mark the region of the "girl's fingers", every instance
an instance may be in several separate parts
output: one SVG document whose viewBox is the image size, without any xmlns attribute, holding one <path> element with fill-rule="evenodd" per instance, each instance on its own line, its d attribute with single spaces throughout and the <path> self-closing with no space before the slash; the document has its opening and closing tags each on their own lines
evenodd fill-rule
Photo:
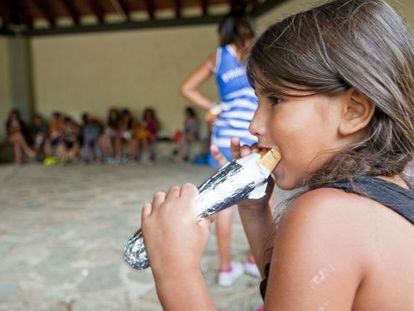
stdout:
<svg viewBox="0 0 414 311">
<path fill-rule="evenodd" d="M 166 195 L 165 200 L 170 200 L 178 198 L 180 195 L 180 187 L 176 186 L 172 186 Z"/>
<path fill-rule="evenodd" d="M 240 157 L 242 157 L 242 158 L 247 156 L 251 154 L 252 153 L 252 149 L 248 146 L 246 145 L 242 145 L 244 146 L 240 147 Z"/>
<path fill-rule="evenodd" d="M 240 158 L 240 139 L 238 138 L 232 138 L 231 141 L 231 154 L 233 159 L 237 159 Z"/>
<path fill-rule="evenodd" d="M 161 204 L 165 201 L 166 195 L 164 192 L 158 192 L 154 195 L 152 203 L 153 208 L 154 207 L 156 207 Z"/>
<path fill-rule="evenodd" d="M 260 149 L 257 144 L 258 143 L 256 143 L 252 145 L 251 148 L 251 152 L 253 153 L 257 153 L 261 150 Z"/>
<path fill-rule="evenodd" d="M 152 209 L 152 205 L 150 203 L 146 203 L 143 205 L 142 214 L 142 218 L 145 217 L 150 216 Z"/>
<path fill-rule="evenodd" d="M 221 167 L 225 166 L 228 162 L 228 161 L 222 153 L 220 152 L 218 147 L 214 145 L 212 145 L 210 149 L 212 155 L 215 160 Z"/>
<path fill-rule="evenodd" d="M 186 199 L 195 199 L 198 193 L 198 189 L 194 185 L 190 183 L 185 183 L 181 188 L 181 192 L 180 197 Z"/>
</svg>

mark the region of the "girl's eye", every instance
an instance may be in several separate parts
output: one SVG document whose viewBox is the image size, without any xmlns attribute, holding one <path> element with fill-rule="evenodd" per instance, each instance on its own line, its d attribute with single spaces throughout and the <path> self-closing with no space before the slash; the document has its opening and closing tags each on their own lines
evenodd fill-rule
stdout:
<svg viewBox="0 0 414 311">
<path fill-rule="evenodd" d="M 282 100 L 280 98 L 276 97 L 270 97 L 269 100 L 271 104 L 271 106 L 275 106 L 281 102 Z"/>
</svg>

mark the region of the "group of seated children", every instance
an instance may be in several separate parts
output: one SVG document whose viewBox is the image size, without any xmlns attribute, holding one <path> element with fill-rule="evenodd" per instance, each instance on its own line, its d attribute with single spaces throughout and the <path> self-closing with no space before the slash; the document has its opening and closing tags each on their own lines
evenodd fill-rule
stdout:
<svg viewBox="0 0 414 311">
<path fill-rule="evenodd" d="M 141 119 L 134 118 L 129 110 L 125 109 L 120 111 L 112 107 L 108 113 L 107 121 L 104 127 L 100 140 L 100 144 L 103 154 L 110 162 L 115 161 L 116 164 L 120 161 L 139 160 L 143 149 L 147 152 L 146 153 L 151 161 L 155 160 L 155 154 L 153 149 L 153 145 L 156 141 L 160 125 L 154 108 L 145 108 Z M 124 150 L 127 150 L 128 156 L 124 158 Z"/>
<path fill-rule="evenodd" d="M 108 113 L 108 117 L 106 123 L 86 113 L 82 115 L 81 125 L 70 117 L 57 112 L 52 113 L 49 125 L 41 115 L 36 114 L 30 127 L 23 121 L 18 110 L 12 110 L 6 122 L 6 131 L 9 141 L 13 147 L 15 164 L 21 164 L 23 153 L 32 159 L 43 160 L 45 164 L 52 164 L 58 162 L 71 162 L 80 158 L 86 162 L 94 160 L 98 162 L 120 163 L 128 161 L 139 160 L 142 148 L 146 151 L 150 160 L 155 160 L 153 145 L 156 140 L 160 125 L 154 109 L 148 108 L 144 110 L 142 120 L 134 118 L 128 109 L 120 110 L 112 107 Z"/>
<path fill-rule="evenodd" d="M 181 159 L 186 162 L 190 160 L 190 147 L 192 143 L 197 141 L 200 139 L 199 126 L 198 119 L 195 110 L 191 107 L 187 106 L 184 111 L 184 119 L 183 126 L 182 130 L 179 130 L 174 133 L 173 140 L 177 143 L 173 151 L 173 155 L 180 155 Z"/>
</svg>

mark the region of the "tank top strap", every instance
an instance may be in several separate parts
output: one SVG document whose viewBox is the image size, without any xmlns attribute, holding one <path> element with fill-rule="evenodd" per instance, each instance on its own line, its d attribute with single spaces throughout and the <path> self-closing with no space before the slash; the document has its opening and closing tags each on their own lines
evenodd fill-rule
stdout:
<svg viewBox="0 0 414 311">
<path fill-rule="evenodd" d="M 333 183 L 322 186 L 325 188 L 334 188 L 344 190 L 345 192 L 358 194 L 369 198 L 389 208 L 397 213 L 414 225 L 414 189 L 406 189 L 395 184 L 376 177 L 364 176 L 354 178 L 353 184 L 347 181 Z"/>
</svg>

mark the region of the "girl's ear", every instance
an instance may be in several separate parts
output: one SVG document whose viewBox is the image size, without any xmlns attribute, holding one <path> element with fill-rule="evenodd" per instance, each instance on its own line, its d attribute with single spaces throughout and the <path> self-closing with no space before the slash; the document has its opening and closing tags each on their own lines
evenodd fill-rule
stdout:
<svg viewBox="0 0 414 311">
<path fill-rule="evenodd" d="M 341 119 L 338 130 L 342 136 L 348 136 L 358 132 L 366 127 L 369 123 L 375 111 L 375 105 L 364 95 L 359 91 L 353 88 L 347 91 L 342 109 Z"/>
</svg>

